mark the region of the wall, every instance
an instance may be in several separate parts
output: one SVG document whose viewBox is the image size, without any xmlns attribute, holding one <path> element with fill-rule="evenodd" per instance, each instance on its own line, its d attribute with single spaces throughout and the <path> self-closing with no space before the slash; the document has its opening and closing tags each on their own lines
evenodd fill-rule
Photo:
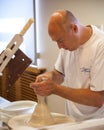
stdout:
<svg viewBox="0 0 104 130">
<path fill-rule="evenodd" d="M 84 24 L 91 24 L 100 25 L 104 24 L 104 10 L 103 6 L 104 4 L 104 0 L 36 0 L 36 19 L 37 29 L 36 27 L 37 33 L 37 47 L 38 51 L 40 54 L 40 58 L 38 61 L 38 67 L 45 67 L 49 70 L 53 68 L 54 63 L 57 57 L 59 51 L 57 47 L 56 43 L 52 42 L 48 35 L 47 30 L 48 21 L 51 14 L 56 10 L 63 9 L 67 9 L 73 12 L 75 15 L 79 20 L 81 22 Z M 64 113 L 64 99 L 60 98 L 57 96 L 51 95 L 53 96 L 49 96 L 47 101 L 51 111 L 59 112 Z"/>
</svg>

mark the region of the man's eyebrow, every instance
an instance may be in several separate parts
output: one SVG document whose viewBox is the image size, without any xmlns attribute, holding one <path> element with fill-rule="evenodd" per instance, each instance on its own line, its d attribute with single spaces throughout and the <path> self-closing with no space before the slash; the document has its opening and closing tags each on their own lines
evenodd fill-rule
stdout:
<svg viewBox="0 0 104 130">
<path fill-rule="evenodd" d="M 51 38 L 52 41 L 60 41 L 60 39 L 55 39 Z"/>
<path fill-rule="evenodd" d="M 56 41 L 60 41 L 59 42 L 64 40 L 64 38 L 61 38 Z"/>
</svg>

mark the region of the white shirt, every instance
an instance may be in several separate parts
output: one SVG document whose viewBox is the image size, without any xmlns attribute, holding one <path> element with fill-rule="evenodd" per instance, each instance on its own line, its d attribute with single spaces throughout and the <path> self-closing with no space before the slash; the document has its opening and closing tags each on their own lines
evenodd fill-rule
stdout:
<svg viewBox="0 0 104 130">
<path fill-rule="evenodd" d="M 55 65 L 55 69 L 59 71 L 65 75 L 65 80 L 64 82 L 65 86 L 75 88 L 86 88 L 91 87 L 89 88 L 93 91 L 100 91 L 104 90 L 104 33 L 99 30 L 94 26 L 92 26 L 93 32 L 92 36 L 90 38 L 86 43 L 81 46 L 76 50 L 71 52 L 67 50 L 61 49 L 57 60 Z M 73 102 L 69 100 L 67 100 L 66 103 L 66 110 L 67 114 L 71 115 L 77 119 L 78 120 L 83 120 L 87 119 L 94 118 L 104 117 L 104 106 L 103 106 L 100 108 L 84 105 Z"/>
</svg>

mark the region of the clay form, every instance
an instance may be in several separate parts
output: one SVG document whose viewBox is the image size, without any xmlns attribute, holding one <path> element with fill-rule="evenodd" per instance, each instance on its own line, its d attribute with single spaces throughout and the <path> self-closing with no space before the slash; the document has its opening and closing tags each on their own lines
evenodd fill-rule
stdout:
<svg viewBox="0 0 104 130">
<path fill-rule="evenodd" d="M 37 95 L 38 101 L 38 102 L 32 115 L 28 123 L 30 123 L 28 124 L 34 127 L 44 126 L 47 125 L 51 125 L 55 123 L 53 118 L 50 112 L 46 103 L 45 102 L 45 98 L 46 97 L 42 96 Z"/>
</svg>

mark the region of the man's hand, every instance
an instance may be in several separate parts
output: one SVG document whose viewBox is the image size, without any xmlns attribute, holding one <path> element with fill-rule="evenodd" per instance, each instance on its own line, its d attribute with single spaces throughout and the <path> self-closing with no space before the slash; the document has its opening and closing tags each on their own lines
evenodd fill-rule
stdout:
<svg viewBox="0 0 104 130">
<path fill-rule="evenodd" d="M 50 79 L 48 79 L 48 78 L 44 76 L 41 76 L 37 78 L 36 82 L 30 84 L 30 87 L 33 88 L 35 93 L 41 96 L 47 96 L 54 93 L 55 90 L 57 86 L 57 84 Z"/>
</svg>

